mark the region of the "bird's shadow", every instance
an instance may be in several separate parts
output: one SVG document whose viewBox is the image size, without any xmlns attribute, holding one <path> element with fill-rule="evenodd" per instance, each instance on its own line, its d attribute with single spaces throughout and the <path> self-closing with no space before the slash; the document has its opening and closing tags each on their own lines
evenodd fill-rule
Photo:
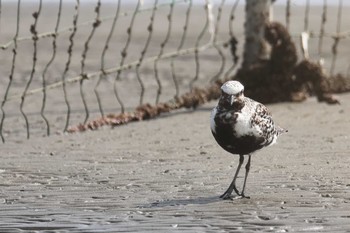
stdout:
<svg viewBox="0 0 350 233">
<path fill-rule="evenodd" d="M 200 197 L 185 199 L 172 199 L 158 200 L 151 203 L 138 206 L 140 208 L 151 208 L 168 207 L 177 206 L 196 205 L 203 205 L 224 201 L 218 196 L 210 196 L 208 197 Z"/>
</svg>

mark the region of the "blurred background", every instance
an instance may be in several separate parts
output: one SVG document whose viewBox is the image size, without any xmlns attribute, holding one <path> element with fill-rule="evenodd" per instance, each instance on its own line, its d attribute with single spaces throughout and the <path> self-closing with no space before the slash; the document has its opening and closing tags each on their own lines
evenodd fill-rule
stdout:
<svg viewBox="0 0 350 233">
<path fill-rule="evenodd" d="M 233 77 L 242 64 L 245 41 L 245 1 L 176 0 L 114 1 L 99 0 L 93 1 L 33 1 L 0 1 L 0 28 L 0 70 L 1 74 L 0 85 L 1 104 L 0 119 L 0 134 L 3 141 L 61 133 L 69 130 L 70 126 L 87 123 L 91 120 L 108 115 L 132 111 L 138 106 L 145 103 L 156 104 L 170 101 L 198 87 L 206 87 L 214 81 Z M 279 0 L 272 3 L 265 1 L 268 5 L 269 19 L 283 24 L 288 30 L 297 48 L 299 61 L 306 57 L 321 64 L 327 74 L 349 76 L 350 35 L 348 13 L 349 1 L 301 0 L 295 1 Z M 237 43 L 234 47 L 236 58 L 232 53 L 232 37 Z M 307 43 L 301 44 L 301 34 Z"/>
</svg>

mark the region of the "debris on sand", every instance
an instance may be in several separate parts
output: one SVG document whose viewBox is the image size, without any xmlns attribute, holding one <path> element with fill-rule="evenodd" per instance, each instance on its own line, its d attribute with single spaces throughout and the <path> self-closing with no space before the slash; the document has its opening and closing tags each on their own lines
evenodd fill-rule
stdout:
<svg viewBox="0 0 350 233">
<path fill-rule="evenodd" d="M 266 40 L 271 46 L 271 52 L 269 60 L 263 60 L 249 67 L 241 68 L 236 75 L 228 79 L 218 80 L 206 88 L 195 88 L 191 91 L 173 99 L 165 103 L 159 103 L 154 105 L 148 104 L 143 104 L 136 108 L 134 112 L 130 112 L 117 114 L 111 114 L 74 127 L 69 127 L 68 132 L 76 132 L 88 130 L 94 130 L 104 125 L 116 126 L 126 124 L 130 122 L 150 119 L 155 118 L 163 113 L 167 113 L 180 108 L 195 108 L 214 99 L 218 99 L 221 93 L 220 86 L 228 80 L 239 80 L 245 87 L 245 91 L 246 95 L 262 103 L 271 103 L 287 101 L 300 102 L 312 95 L 316 95 L 317 99 L 321 102 L 325 102 L 329 104 L 339 104 L 339 100 L 332 93 L 350 92 L 350 79 L 339 74 L 333 77 L 328 76 L 321 65 L 308 59 L 305 59 L 298 63 L 297 49 L 287 29 L 281 24 L 277 22 L 271 22 L 266 24 L 265 36 Z M 237 62 L 237 57 L 233 55 L 234 62 Z M 236 43 L 230 43 L 235 47 Z"/>
</svg>

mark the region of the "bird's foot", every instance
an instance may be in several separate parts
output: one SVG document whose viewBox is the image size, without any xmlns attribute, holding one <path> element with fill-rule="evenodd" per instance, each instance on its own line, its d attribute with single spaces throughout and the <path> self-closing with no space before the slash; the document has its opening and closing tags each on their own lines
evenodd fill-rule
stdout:
<svg viewBox="0 0 350 233">
<path fill-rule="evenodd" d="M 220 196 L 220 198 L 222 198 L 224 200 L 233 200 L 234 196 L 232 194 L 228 193 L 225 192 L 225 193 Z"/>
<path fill-rule="evenodd" d="M 246 196 L 243 192 L 240 196 L 243 200 L 243 198 L 246 199 L 250 199 L 250 196 Z"/>
<path fill-rule="evenodd" d="M 224 199 L 225 200 L 231 200 L 236 199 L 240 197 L 242 196 L 238 193 L 238 191 L 235 193 L 238 195 L 232 195 L 232 192 L 230 192 L 226 191 L 225 193 L 220 196 L 220 198 Z"/>
<path fill-rule="evenodd" d="M 243 194 L 232 195 L 232 193 L 225 192 L 225 193 L 220 196 L 221 199 L 226 200 L 241 199 L 239 198 L 244 199 L 250 199 L 250 196 L 245 196 L 247 195 Z"/>
<path fill-rule="evenodd" d="M 232 200 L 236 198 L 241 196 L 240 192 L 239 192 L 235 186 L 235 185 L 232 187 L 230 187 L 219 197 L 225 200 Z M 236 196 L 232 195 L 233 190 L 236 194 Z"/>
</svg>

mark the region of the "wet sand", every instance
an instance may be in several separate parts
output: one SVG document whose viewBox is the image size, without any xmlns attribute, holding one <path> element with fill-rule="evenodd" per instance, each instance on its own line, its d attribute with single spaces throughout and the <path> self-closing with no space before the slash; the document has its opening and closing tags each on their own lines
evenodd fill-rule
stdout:
<svg viewBox="0 0 350 233">
<path fill-rule="evenodd" d="M 210 132 L 209 121 L 210 111 L 216 103 L 212 102 L 200 107 L 195 111 L 181 110 L 154 120 L 134 123 L 112 129 L 108 127 L 79 134 L 65 134 L 59 133 L 64 123 L 65 107 L 60 90 L 53 90 L 50 95 L 50 103 L 47 114 L 52 123 L 53 136 L 43 137 L 45 128 L 37 110 L 41 105 L 41 96 L 29 98 L 25 110 L 29 112 L 32 137 L 26 141 L 21 115 L 10 104 L 7 108 L 10 113 L 6 119 L 6 135 L 9 139 L 1 148 L 0 183 L 0 232 L 7 232 L 299 232 L 346 232 L 350 230 L 350 146 L 349 142 L 350 122 L 350 94 L 338 95 L 342 105 L 331 106 L 317 102 L 314 97 L 302 103 L 285 103 L 268 105 L 276 122 L 290 131 L 280 137 L 277 144 L 254 154 L 246 192 L 250 199 L 220 200 L 219 195 L 223 193 L 231 181 L 239 158 L 222 150 L 215 142 Z M 82 120 L 84 116 L 77 86 L 72 86 L 70 94 L 72 106 L 76 106 L 72 124 Z M 209 51 L 203 62 L 202 71 L 203 79 L 218 65 L 215 51 Z M 173 81 L 164 78 L 164 99 L 173 96 Z M 185 86 L 188 78 L 186 62 L 176 61 Z M 115 100 L 106 98 L 106 112 L 116 111 Z M 18 77 L 27 77 L 29 67 L 18 66 Z M 61 76 L 61 66 L 53 66 L 52 78 Z M 169 64 L 162 64 L 161 69 L 165 75 L 169 70 Z M 155 83 L 146 81 L 150 92 L 154 91 Z M 91 109 L 92 117 L 99 115 L 95 104 Z M 14 89 L 21 90 L 24 84 L 17 80 Z M 125 76 L 134 81 L 133 71 L 127 71 Z M 154 74 L 145 71 L 145 81 Z M 125 85 L 131 87 L 136 83 L 128 80 Z M 242 173 L 238 180 L 241 186 L 242 177 Z M 1 89 L 7 83 L 2 80 Z M 60 56 L 66 56 L 64 51 Z M 79 59 L 74 61 L 79 64 Z"/>
<path fill-rule="evenodd" d="M 290 130 L 279 139 L 278 144 L 260 151 L 253 155 L 251 172 L 247 186 L 247 193 L 252 199 L 239 199 L 224 201 L 218 198 L 230 183 L 239 158 L 226 153 L 215 143 L 209 130 L 208 119 L 212 103 L 193 112 L 186 112 L 165 116 L 160 119 L 136 123 L 111 130 L 107 129 L 79 134 L 55 136 L 31 139 L 22 143 L 7 143 L 2 146 L 0 229 L 4 232 L 18 232 L 15 230 L 55 230 L 61 232 L 171 232 L 175 231 L 190 232 L 251 232 L 255 231 L 290 232 L 310 231 L 321 232 L 344 232 L 350 229 L 350 188 L 349 177 L 350 173 L 349 140 L 350 120 L 346 117 L 350 108 L 350 94 L 339 96 L 343 104 L 339 106 L 329 106 L 317 103 L 313 98 L 302 104 L 278 104 L 269 106 L 277 122 Z"/>
</svg>

